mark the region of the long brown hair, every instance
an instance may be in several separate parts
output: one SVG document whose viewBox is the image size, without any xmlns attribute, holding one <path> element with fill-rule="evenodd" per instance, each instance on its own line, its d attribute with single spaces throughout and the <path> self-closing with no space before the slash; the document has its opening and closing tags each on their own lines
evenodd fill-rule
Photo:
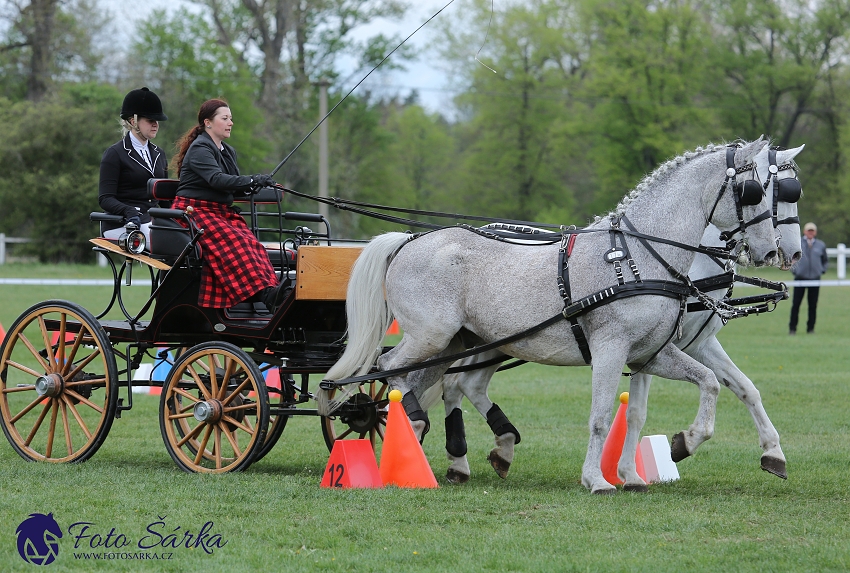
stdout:
<svg viewBox="0 0 850 573">
<path fill-rule="evenodd" d="M 229 105 L 224 99 L 211 99 L 204 102 L 200 107 L 198 114 L 198 124 L 186 132 L 176 143 L 177 153 L 172 160 L 172 168 L 176 167 L 176 170 L 172 171 L 179 178 L 183 160 L 188 149 L 198 136 L 205 131 L 204 120 L 213 118 L 217 110 L 222 107 L 229 107 Z"/>
</svg>

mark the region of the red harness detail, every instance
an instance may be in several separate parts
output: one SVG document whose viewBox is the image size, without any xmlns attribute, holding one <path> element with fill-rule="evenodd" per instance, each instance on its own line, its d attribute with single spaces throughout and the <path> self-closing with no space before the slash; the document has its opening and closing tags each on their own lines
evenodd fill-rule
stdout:
<svg viewBox="0 0 850 573">
<path fill-rule="evenodd" d="M 575 241 L 578 235 L 576 234 L 571 234 L 568 241 L 567 250 L 567 257 L 571 256 Z"/>
</svg>

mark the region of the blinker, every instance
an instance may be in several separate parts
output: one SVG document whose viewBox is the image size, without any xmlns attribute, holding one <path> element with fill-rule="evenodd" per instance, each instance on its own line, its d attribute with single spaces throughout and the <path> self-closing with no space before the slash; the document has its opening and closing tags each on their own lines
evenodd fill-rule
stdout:
<svg viewBox="0 0 850 573">
<path fill-rule="evenodd" d="M 734 183 L 734 191 L 739 198 L 741 205 L 751 206 L 758 205 L 761 201 L 764 195 L 761 184 L 757 180 L 752 179 Z"/>
<path fill-rule="evenodd" d="M 793 203 L 797 203 L 801 197 L 802 193 L 802 184 L 797 178 L 787 178 L 779 180 L 778 187 L 777 200 L 780 202 Z"/>
</svg>

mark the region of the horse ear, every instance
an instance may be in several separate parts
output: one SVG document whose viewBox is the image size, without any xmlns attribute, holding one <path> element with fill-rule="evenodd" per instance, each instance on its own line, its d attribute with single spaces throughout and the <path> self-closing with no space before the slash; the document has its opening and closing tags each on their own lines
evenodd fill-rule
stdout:
<svg viewBox="0 0 850 573">
<path fill-rule="evenodd" d="M 752 161 L 755 157 L 760 152 L 768 145 L 768 141 L 764 140 L 763 136 L 758 139 L 749 143 L 747 143 L 742 147 L 740 155 L 745 163 Z"/>
<path fill-rule="evenodd" d="M 804 148 L 805 143 L 799 147 L 781 151 L 777 152 L 777 161 L 779 164 L 783 164 L 795 158 Z"/>
</svg>

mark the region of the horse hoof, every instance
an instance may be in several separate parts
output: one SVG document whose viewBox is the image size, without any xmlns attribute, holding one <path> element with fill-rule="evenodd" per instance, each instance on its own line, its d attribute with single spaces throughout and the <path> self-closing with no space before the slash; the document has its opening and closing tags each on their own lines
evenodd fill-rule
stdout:
<svg viewBox="0 0 850 573">
<path fill-rule="evenodd" d="M 785 461 L 772 457 L 766 456 L 762 456 L 760 461 L 761 469 L 770 473 L 782 479 L 787 479 L 786 465 Z"/>
<path fill-rule="evenodd" d="M 470 475 L 464 474 L 456 470 L 448 469 L 446 475 L 446 479 L 449 483 L 457 485 L 466 483 L 470 480 Z"/>
<path fill-rule="evenodd" d="M 625 484 L 623 487 L 623 491 L 627 492 L 642 493 L 648 493 L 649 489 L 646 484 Z"/>
<path fill-rule="evenodd" d="M 507 477 L 511 464 L 493 451 L 491 451 L 487 458 L 493 468 L 499 477 L 503 479 Z"/>
<path fill-rule="evenodd" d="M 690 454 L 687 449 L 683 432 L 679 432 L 673 436 L 671 446 L 671 460 L 677 463 L 682 460 L 690 456 Z"/>
<path fill-rule="evenodd" d="M 617 493 L 617 489 L 614 486 L 609 488 L 603 488 L 592 490 L 591 494 L 598 495 L 614 495 Z"/>
</svg>

